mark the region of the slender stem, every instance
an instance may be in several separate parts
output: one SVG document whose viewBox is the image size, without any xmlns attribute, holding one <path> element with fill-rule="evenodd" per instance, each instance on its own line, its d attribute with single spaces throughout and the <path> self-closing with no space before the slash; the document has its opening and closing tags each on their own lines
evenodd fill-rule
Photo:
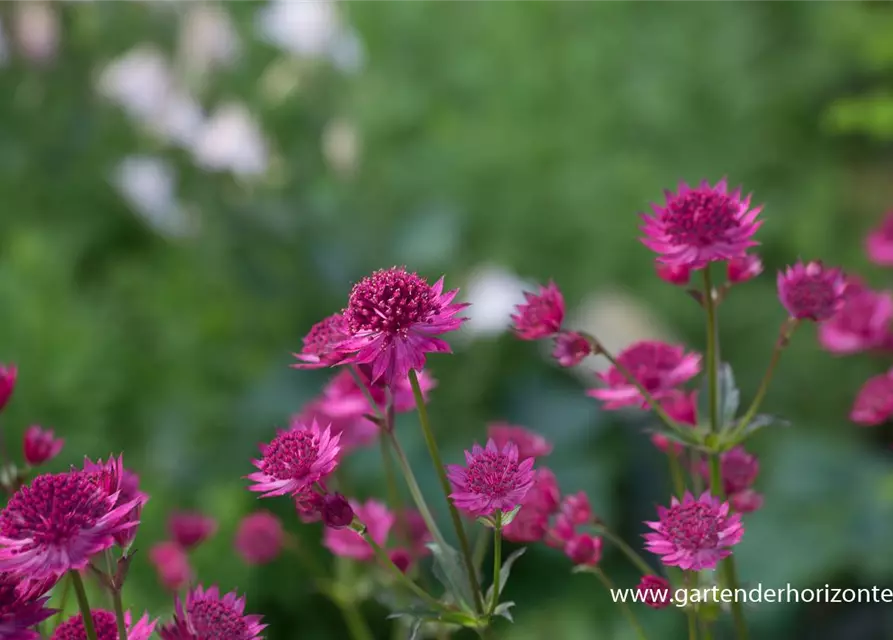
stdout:
<svg viewBox="0 0 893 640">
<path fill-rule="evenodd" d="M 493 594 L 491 603 L 489 605 L 489 616 L 493 614 L 499 602 L 500 596 L 500 576 L 502 557 L 502 539 L 501 528 L 495 528 L 493 537 L 494 545 L 493 583 Z M 501 514 L 498 516 L 501 521 Z"/>
<path fill-rule="evenodd" d="M 704 298 L 707 322 L 707 365 L 709 408 L 709 419 L 712 432 L 719 431 L 719 416 L 717 375 L 718 363 L 718 331 L 716 315 L 716 309 L 709 263 L 703 270 L 704 290 Z"/>
<path fill-rule="evenodd" d="M 686 613 L 688 621 L 688 636 L 689 640 L 698 640 L 697 624 L 697 620 L 695 612 L 692 608 L 688 607 Z"/>
<path fill-rule="evenodd" d="M 645 633 L 625 600 L 620 599 L 619 604 L 624 615 L 634 630 L 639 640 L 647 640 Z M 610 594 L 616 589 L 613 583 L 608 577 L 599 567 L 593 567 L 592 572 L 598 577 Z"/>
<path fill-rule="evenodd" d="M 97 640 L 97 636 L 88 599 L 83 581 L 77 570 L 72 569 L 68 572 L 77 597 L 78 603 L 82 616 L 85 633 L 88 640 Z"/>
<path fill-rule="evenodd" d="M 428 416 L 427 409 L 415 369 L 409 369 L 409 379 L 417 406 L 421 426 L 431 458 L 436 470 L 459 542 L 470 585 L 475 599 L 478 611 L 484 613 L 483 599 L 478 581 L 468 540 L 465 530 L 457 509 L 449 497 L 451 490 L 437 444 L 433 434 Z"/>
<path fill-rule="evenodd" d="M 53 626 L 54 628 L 60 625 L 64 616 L 65 611 L 72 584 L 71 578 L 66 576 L 64 579 L 64 584 L 62 588 L 62 592 L 60 598 L 59 610 L 56 616 L 55 624 Z"/>
<path fill-rule="evenodd" d="M 354 640 L 375 640 L 375 638 L 362 614 L 354 601 L 336 597 L 332 598 L 340 610 L 350 634 L 350 637 Z"/>
<path fill-rule="evenodd" d="M 121 589 L 114 589 L 112 592 L 113 603 L 116 619 L 119 640 L 127 640 L 128 636 L 122 599 Z"/>
<path fill-rule="evenodd" d="M 606 538 L 621 550 L 638 570 L 644 575 L 654 575 L 655 573 L 645 560 L 626 543 L 625 541 L 612 531 L 601 525 L 596 525 L 596 531 Z"/>
<path fill-rule="evenodd" d="M 724 488 L 722 479 L 720 454 L 711 454 L 709 457 L 710 481 L 710 491 L 713 496 L 722 497 L 724 496 Z"/>
<path fill-rule="evenodd" d="M 678 454 L 676 450 L 676 446 L 674 442 L 670 442 L 667 450 L 667 454 L 669 462 L 670 473 L 676 495 L 681 499 L 685 493 L 686 487 L 683 472 L 679 460 Z"/>
<path fill-rule="evenodd" d="M 388 502 L 396 512 L 396 531 L 398 539 L 401 543 L 407 541 L 408 537 L 408 533 L 406 523 L 406 515 L 403 508 L 403 504 L 397 484 L 393 459 L 389 447 L 385 432 L 379 433 L 380 451 L 385 475 L 388 499 Z"/>
</svg>

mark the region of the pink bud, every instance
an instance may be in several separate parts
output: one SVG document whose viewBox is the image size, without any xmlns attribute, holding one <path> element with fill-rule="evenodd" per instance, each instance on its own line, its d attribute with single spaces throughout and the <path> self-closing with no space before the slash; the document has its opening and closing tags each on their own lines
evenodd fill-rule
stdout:
<svg viewBox="0 0 893 640">
<path fill-rule="evenodd" d="M 168 522 L 168 530 L 172 538 L 185 549 L 190 549 L 196 547 L 214 534 L 217 529 L 216 520 L 197 512 L 177 512 L 170 516 Z"/>
<path fill-rule="evenodd" d="M 342 529 L 348 527 L 352 522 L 354 518 L 354 512 L 346 498 L 342 495 L 338 493 L 324 495 L 321 511 L 324 524 L 329 527 L 335 529 Z"/>
<path fill-rule="evenodd" d="M 561 332 L 555 339 L 555 344 L 552 355 L 562 367 L 572 367 L 577 365 L 592 352 L 592 347 L 589 341 L 578 332 Z"/>
<path fill-rule="evenodd" d="M 279 555 L 283 546 L 284 532 L 280 520 L 273 514 L 267 511 L 258 511 L 243 518 L 238 527 L 234 542 L 235 548 L 247 564 L 254 565 L 266 564 L 276 559 Z"/>
<path fill-rule="evenodd" d="M 748 254 L 741 257 L 729 260 L 727 264 L 727 278 L 730 283 L 736 284 L 745 282 L 759 275 L 763 270 L 763 265 L 759 256 L 752 254 Z"/>
<path fill-rule="evenodd" d="M 150 549 L 149 558 L 155 567 L 160 581 L 163 586 L 172 591 L 177 591 L 188 585 L 192 578 L 193 574 L 185 551 L 175 542 L 165 541 L 155 545 Z"/>
<path fill-rule="evenodd" d="M 582 533 L 577 535 L 568 542 L 565 547 L 565 553 L 572 561 L 576 565 L 588 565 L 593 566 L 598 564 L 601 556 L 602 543 L 601 538 L 595 537 L 587 533 Z"/>
<path fill-rule="evenodd" d="M 572 495 L 565 496 L 560 508 L 562 513 L 572 525 L 584 525 L 590 523 L 593 518 L 593 514 L 589 500 L 585 492 L 582 491 Z"/>
<path fill-rule="evenodd" d="M 691 274 L 690 267 L 683 265 L 676 266 L 664 264 L 655 260 L 655 269 L 658 277 L 667 282 L 674 285 L 683 286 L 689 283 Z"/>
<path fill-rule="evenodd" d="M 13 365 L 4 366 L 0 364 L 0 412 L 6 406 L 12 394 L 15 387 L 17 376 L 17 368 Z"/>
<path fill-rule="evenodd" d="M 63 447 L 65 441 L 60 438 L 55 438 L 54 430 L 48 429 L 44 429 L 37 425 L 31 425 L 25 432 L 23 440 L 23 447 L 24 457 L 27 463 L 32 466 L 38 466 L 52 459 L 57 456 Z"/>
</svg>

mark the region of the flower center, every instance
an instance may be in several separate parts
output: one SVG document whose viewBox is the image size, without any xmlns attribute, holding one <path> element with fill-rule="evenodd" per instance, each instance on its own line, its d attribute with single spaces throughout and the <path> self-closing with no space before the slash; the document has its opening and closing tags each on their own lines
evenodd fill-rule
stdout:
<svg viewBox="0 0 893 640">
<path fill-rule="evenodd" d="M 698 189 L 672 199 L 668 204 L 663 219 L 667 233 L 674 245 L 690 245 L 698 247 L 708 246 L 725 240 L 730 232 L 740 227 L 739 214 L 741 205 L 729 195 Z"/>
<path fill-rule="evenodd" d="M 472 491 L 489 497 L 497 497 L 504 496 L 515 487 L 515 482 L 518 471 L 518 465 L 505 455 L 486 450 L 472 461 L 467 470 L 468 484 Z"/>
<path fill-rule="evenodd" d="M 695 550 L 715 548 L 719 540 L 716 514 L 713 508 L 702 503 L 677 505 L 670 510 L 663 523 L 663 528 L 667 536 L 676 546 L 686 550 Z"/>
<path fill-rule="evenodd" d="M 118 634 L 115 616 L 110 612 L 103 610 L 92 610 L 91 615 L 98 640 L 118 640 Z M 82 614 L 71 618 L 59 626 L 53 634 L 52 640 L 88 640 L 84 626 Z"/>
<path fill-rule="evenodd" d="M 247 633 L 247 626 L 242 616 L 220 601 L 210 599 L 194 600 L 188 607 L 187 614 L 190 625 L 198 637 L 204 640 L 234 640 L 245 637 Z"/>
<path fill-rule="evenodd" d="M 414 273 L 409 273 L 402 269 L 393 269 L 376 271 L 355 285 L 350 295 L 348 308 L 343 314 L 351 333 L 362 331 L 373 331 L 391 334 L 405 334 L 411 326 L 429 321 L 431 315 L 437 312 L 436 299 L 427 281 Z"/>
<path fill-rule="evenodd" d="M 822 278 L 805 276 L 790 289 L 788 295 L 793 307 L 804 312 L 809 312 L 818 317 L 822 318 L 831 315 L 835 303 L 837 299 L 834 289 L 828 281 Z"/>
<path fill-rule="evenodd" d="M 319 454 L 318 440 L 309 429 L 297 429 L 279 434 L 268 446 L 264 453 L 262 466 L 264 472 L 279 480 L 297 479 L 307 475 L 310 471 L 313 464 L 318 458 Z"/>
</svg>

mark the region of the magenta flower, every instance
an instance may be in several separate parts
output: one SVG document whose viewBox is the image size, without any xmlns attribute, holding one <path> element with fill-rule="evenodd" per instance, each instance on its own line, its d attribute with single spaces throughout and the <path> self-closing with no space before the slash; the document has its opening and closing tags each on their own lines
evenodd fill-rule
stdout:
<svg viewBox="0 0 893 640">
<path fill-rule="evenodd" d="M 502 535 L 507 540 L 519 543 L 530 543 L 542 541 L 547 534 L 549 522 L 549 515 L 541 511 L 523 507 L 516 515 L 512 522 L 502 528 Z"/>
<path fill-rule="evenodd" d="M 587 533 L 581 533 L 575 535 L 567 542 L 564 549 L 565 553 L 572 561 L 576 566 L 596 566 L 601 559 L 602 547 L 602 539 Z"/>
<path fill-rule="evenodd" d="M 778 274 L 777 281 L 780 301 L 787 310 L 792 318 L 819 321 L 827 320 L 840 310 L 844 303 L 844 294 L 846 287 L 846 281 L 840 269 L 829 269 L 820 262 L 814 261 L 806 264 L 799 262 Z"/>
<path fill-rule="evenodd" d="M 759 510 L 763 504 L 763 496 L 752 489 L 748 489 L 733 494 L 729 496 L 729 501 L 731 505 L 732 509 L 740 513 L 750 513 Z"/>
<path fill-rule="evenodd" d="M 585 492 L 581 491 L 575 494 L 565 496 L 560 505 L 560 510 L 563 516 L 566 517 L 571 524 L 576 526 L 590 524 L 593 520 L 593 514 L 589 499 Z"/>
<path fill-rule="evenodd" d="M 410 369 L 420 371 L 424 368 L 428 352 L 450 353 L 451 349 L 445 341 L 434 336 L 457 330 L 465 319 L 456 315 L 469 304 L 453 304 L 458 289 L 443 293 L 443 277 L 432 286 L 423 278 L 402 268 L 395 268 L 377 271 L 354 286 L 344 317 L 351 335 L 337 346 L 344 357 L 339 364 L 361 364 L 372 365 L 371 379 L 373 383 L 381 379 L 391 387 L 407 376 Z"/>
<path fill-rule="evenodd" d="M 201 585 L 187 594 L 185 601 L 178 596 L 176 601 L 174 618 L 170 623 L 159 628 L 158 633 L 161 640 L 200 640 L 216 638 L 224 638 L 228 640 L 262 640 L 261 632 L 268 626 L 261 623 L 262 615 L 245 615 L 245 599 L 237 596 L 236 592 L 231 592 L 221 596 L 217 587 L 213 586 L 206 590 Z"/>
<path fill-rule="evenodd" d="M 849 417 L 853 422 L 862 426 L 877 426 L 887 421 L 893 413 L 893 368 L 887 373 L 875 376 L 866 381 L 858 393 Z"/>
<path fill-rule="evenodd" d="M 617 356 L 617 361 L 629 371 L 639 383 L 657 399 L 667 397 L 678 387 L 697 375 L 701 367 L 701 356 L 696 353 L 685 353 L 683 346 L 674 346 L 658 341 L 640 341 L 627 348 Z M 633 406 L 647 407 L 647 403 L 635 385 L 613 365 L 608 371 L 596 374 L 608 387 L 588 390 L 588 395 L 604 401 L 604 408 L 610 410 Z"/>
<path fill-rule="evenodd" d="M 195 577 L 186 552 L 177 542 L 166 541 L 154 544 L 149 551 L 149 559 L 155 568 L 159 581 L 166 589 L 175 592 L 187 586 Z"/>
<path fill-rule="evenodd" d="M 508 540 L 516 542 L 535 542 L 543 540 L 547 534 L 550 516 L 558 510 L 561 497 L 557 481 L 551 470 L 545 467 L 540 467 L 534 471 L 534 483 L 521 503 L 522 507 L 512 522 L 502 528 L 503 536 Z"/>
<path fill-rule="evenodd" d="M 552 355 L 562 367 L 572 367 L 578 365 L 586 357 L 592 353 L 592 347 L 588 339 L 576 332 L 569 331 L 560 333 L 556 337 Z"/>
<path fill-rule="evenodd" d="M 564 318 L 565 308 L 563 296 L 554 282 L 550 281 L 546 287 L 540 286 L 538 293 L 523 292 L 526 302 L 515 306 L 517 313 L 511 316 L 514 330 L 518 338 L 525 340 L 535 340 L 552 336 L 559 331 Z"/>
<path fill-rule="evenodd" d="M 32 425 L 26 429 L 23 440 L 23 452 L 25 460 L 30 466 L 35 467 L 45 463 L 56 457 L 61 451 L 64 445 L 64 440 L 61 438 L 56 438 L 53 430 L 49 429 L 44 429 L 37 425 Z"/>
<path fill-rule="evenodd" d="M 17 376 L 17 369 L 15 365 L 0 365 L 0 412 L 5 407 L 13 393 L 15 387 Z"/>
<path fill-rule="evenodd" d="M 467 468 L 456 465 L 447 465 L 447 475 L 454 489 L 450 497 L 456 507 L 475 516 L 486 516 L 498 511 L 509 512 L 520 504 L 534 483 L 534 474 L 532 470 L 534 458 L 528 458 L 519 462 L 519 454 L 517 446 L 510 442 L 500 450 L 491 438 L 484 449 L 476 443 L 471 452 L 465 451 Z"/>
<path fill-rule="evenodd" d="M 4 640 L 40 640 L 41 636 L 33 628 L 38 624 L 53 615 L 57 610 L 47 608 L 49 597 L 44 594 L 53 586 L 55 579 L 34 582 L 9 573 L 0 573 L 0 637 Z"/>
<path fill-rule="evenodd" d="M 860 285 L 850 282 L 847 286 L 845 298 L 841 309 L 818 327 L 818 336 L 820 344 L 828 351 L 841 355 L 852 354 L 885 346 L 890 336 L 890 326 L 893 319 L 893 295 L 887 291 L 877 292 Z"/>
<path fill-rule="evenodd" d="M 665 608 L 671 604 L 671 594 L 669 581 L 662 577 L 651 575 L 644 575 L 636 588 L 636 590 L 642 602 L 648 606 L 657 609 Z"/>
<path fill-rule="evenodd" d="M 756 456 L 747 452 L 741 445 L 721 454 L 720 462 L 722 479 L 725 493 L 731 495 L 749 489 L 754 483 L 759 473 L 759 462 Z"/>
<path fill-rule="evenodd" d="M 332 436 L 328 427 L 322 431 L 315 420 L 309 427 L 301 424 L 294 425 L 288 430 L 280 431 L 268 445 L 261 445 L 262 458 L 251 461 L 260 470 L 245 477 L 255 482 L 248 490 L 262 493 L 262 497 L 279 496 L 289 494 L 294 496 L 304 492 L 312 485 L 330 474 L 337 467 L 340 448 L 338 434 Z"/>
<path fill-rule="evenodd" d="M 762 273 L 763 269 L 763 264 L 759 256 L 752 254 L 747 254 L 728 261 L 726 270 L 728 283 L 737 284 L 746 282 L 756 277 Z"/>
<path fill-rule="evenodd" d="M 100 486 L 108 493 L 113 493 L 117 492 L 118 496 L 115 502 L 115 508 L 133 501 L 137 501 L 137 505 L 125 516 L 125 523 L 131 523 L 135 526 L 124 528 L 115 535 L 115 542 L 124 549 L 135 539 L 143 505 L 148 501 L 149 496 L 139 490 L 139 476 L 123 466 L 123 459 L 120 455 L 118 458 L 110 457 L 104 462 L 100 459 L 94 462 L 85 457 L 83 471 L 91 476 L 94 482 Z"/>
<path fill-rule="evenodd" d="M 243 518 L 239 524 L 236 533 L 234 543 L 236 550 L 246 563 L 250 565 L 257 565 L 268 564 L 277 558 L 281 552 L 283 546 L 285 534 L 280 520 L 273 514 L 267 511 L 258 511 Z"/>
<path fill-rule="evenodd" d="M 668 566 L 677 566 L 685 570 L 699 571 L 705 569 L 713 569 L 721 559 L 731 555 L 730 547 L 739 543 L 743 535 L 743 527 L 739 514 L 729 514 L 729 504 L 727 504 L 705 492 L 697 499 L 687 492 L 681 503 L 673 496 L 669 509 L 658 507 L 660 521 L 644 523 L 655 531 L 644 535 L 647 549 L 660 556 L 663 563 Z"/>
<path fill-rule="evenodd" d="M 686 266 L 692 269 L 704 268 L 709 262 L 730 260 L 745 255 L 746 251 L 757 244 L 752 238 L 763 222 L 755 220 L 763 207 L 750 208 L 751 196 L 741 200 L 740 187 L 729 194 L 725 178 L 712 187 L 704 180 L 694 190 L 685 183 L 680 183 L 677 194 L 665 191 L 666 203 L 663 207 L 651 204 L 654 215 L 641 214 L 645 224 L 642 229 L 646 236 L 640 241 L 659 255 L 658 260 L 666 265 L 677 266 Z"/>
<path fill-rule="evenodd" d="M 98 609 L 92 609 L 90 613 L 98 640 L 119 640 L 116 618 L 114 613 L 106 610 Z M 124 617 L 128 640 L 150 640 L 158 620 L 150 620 L 147 612 L 133 625 L 130 611 L 124 611 Z M 87 637 L 82 615 L 78 614 L 69 618 L 54 630 L 51 640 L 86 640 Z"/>
<path fill-rule="evenodd" d="M 494 422 L 487 425 L 488 438 L 492 439 L 498 449 L 502 450 L 507 444 L 512 443 L 517 447 L 519 460 L 548 456 L 552 451 L 552 445 L 542 436 L 519 426 L 512 425 L 505 422 Z"/>
<path fill-rule="evenodd" d="M 665 264 L 658 259 L 655 262 L 655 271 L 659 278 L 668 283 L 679 286 L 683 286 L 689 284 L 692 268 L 686 264 Z"/>
<path fill-rule="evenodd" d="M 172 539 L 185 549 L 194 548 L 215 534 L 217 530 L 217 521 L 213 518 L 198 512 L 175 512 L 168 518 L 168 531 Z"/>
<path fill-rule="evenodd" d="M 337 313 L 324 319 L 313 326 L 310 331 L 303 339 L 303 348 L 300 353 L 292 354 L 301 362 L 291 365 L 293 369 L 313 369 L 331 366 L 338 363 L 342 356 L 334 348 L 350 335 L 343 314 Z"/>
<path fill-rule="evenodd" d="M 368 536 L 380 546 L 384 546 L 395 520 L 394 514 L 383 504 L 375 500 L 369 500 L 361 505 L 355 501 L 348 502 L 359 521 L 365 525 Z M 358 532 L 348 528 L 336 529 L 327 527 L 324 531 L 323 538 L 323 545 L 336 555 L 362 561 L 373 560 L 374 552 L 372 548 Z"/>
<path fill-rule="evenodd" d="M 680 390 L 674 390 L 660 400 L 660 405 L 671 418 L 678 423 L 693 427 L 697 426 L 697 392 L 687 392 Z M 678 455 L 684 450 L 683 445 L 672 440 L 662 433 L 655 433 L 650 436 L 651 441 L 657 448 L 666 453 L 672 445 L 674 451 Z"/>
<path fill-rule="evenodd" d="M 69 570 L 86 568 L 91 556 L 111 547 L 115 543 L 114 536 L 138 525 L 138 521 L 128 520 L 130 512 L 145 502 L 140 497 L 116 506 L 120 491 L 109 493 L 95 482 L 91 474 L 75 470 L 66 473 L 41 475 L 17 491 L 0 514 L 0 570 L 22 574 L 38 580 L 57 576 Z"/>
<path fill-rule="evenodd" d="M 321 518 L 323 522 L 327 527 L 335 529 L 343 529 L 351 525 L 355 515 L 351 505 L 347 499 L 339 493 L 332 493 L 322 496 L 320 507 Z"/>
<path fill-rule="evenodd" d="M 883 266 L 893 266 L 893 211 L 887 212 L 879 227 L 874 230 L 867 236 L 866 243 L 866 248 L 869 259 L 876 264 Z"/>
</svg>

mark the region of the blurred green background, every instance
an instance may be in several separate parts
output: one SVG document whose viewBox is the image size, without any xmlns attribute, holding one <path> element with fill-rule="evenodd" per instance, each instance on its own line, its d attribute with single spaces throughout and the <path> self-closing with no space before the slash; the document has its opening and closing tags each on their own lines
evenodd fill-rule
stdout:
<svg viewBox="0 0 893 640">
<path fill-rule="evenodd" d="M 456 355 L 432 357 L 432 417 L 448 459 L 455 462 L 490 420 L 505 419 L 539 430 L 557 445 L 550 461 L 565 491 L 587 490 L 599 514 L 634 541 L 669 493 L 663 458 L 649 445 L 642 416 L 604 413 L 583 392 L 593 379 L 558 370 L 535 344 L 516 341 L 502 330 L 521 283 L 555 279 L 565 292 L 573 324 L 596 332 L 615 348 L 645 336 L 664 336 L 703 349 L 702 315 L 685 294 L 655 278 L 651 254 L 637 242 L 637 214 L 679 180 L 730 178 L 766 205 L 761 252 L 768 272 L 735 292 L 721 310 L 723 358 L 732 363 L 746 401 L 756 389 L 783 314 L 774 292 L 774 271 L 800 257 L 840 264 L 882 286 L 890 275 L 869 267 L 862 250 L 864 233 L 893 202 L 893 10 L 889 3 L 367 3 L 32 2 L 0 5 L 0 360 L 20 366 L 19 388 L 2 420 L 12 447 L 31 422 L 53 427 L 68 441 L 54 468 L 121 450 L 151 496 L 137 542 L 140 553 L 126 594 L 132 606 L 166 616 L 171 608 L 144 551 L 165 536 L 165 518 L 173 508 L 198 508 L 220 519 L 220 532 L 193 556 L 201 580 L 248 593 L 248 609 L 265 615 L 271 639 L 347 637 L 341 618 L 290 558 L 252 570 L 232 552 L 232 533 L 240 517 L 259 506 L 243 480 L 257 447 L 321 388 L 329 372 L 297 372 L 287 367 L 311 324 L 343 306 L 352 283 L 376 268 L 400 264 L 463 289 L 473 321 L 454 341 Z M 888 430 L 858 430 L 845 417 L 863 379 L 889 366 L 882 358 L 835 358 L 819 350 L 811 326 L 796 336 L 765 406 L 795 425 L 757 438 L 766 508 L 745 518 L 747 533 L 736 553 L 744 583 L 800 587 L 893 585 L 893 503 Z M 625 623 L 593 576 L 574 575 L 561 553 L 538 546 L 517 563 L 506 597 L 516 601 L 515 624 L 500 626 L 498 636 L 513 639 L 631 638 Z M 886 605 L 763 604 L 749 608 L 755 639 L 893 639 L 893 615 Z M 446 515 L 412 414 L 399 427 L 426 489 L 442 516 Z M 346 462 L 353 486 L 384 496 L 378 454 L 372 449 Z M 309 551 L 328 563 L 316 526 L 302 526 L 285 500 L 268 501 Z M 653 638 L 683 637 L 681 614 L 638 611 Z M 632 587 L 636 578 L 612 549 L 603 563 L 618 584 Z M 384 608 L 369 600 L 363 608 L 380 638 L 389 634 Z"/>
</svg>

